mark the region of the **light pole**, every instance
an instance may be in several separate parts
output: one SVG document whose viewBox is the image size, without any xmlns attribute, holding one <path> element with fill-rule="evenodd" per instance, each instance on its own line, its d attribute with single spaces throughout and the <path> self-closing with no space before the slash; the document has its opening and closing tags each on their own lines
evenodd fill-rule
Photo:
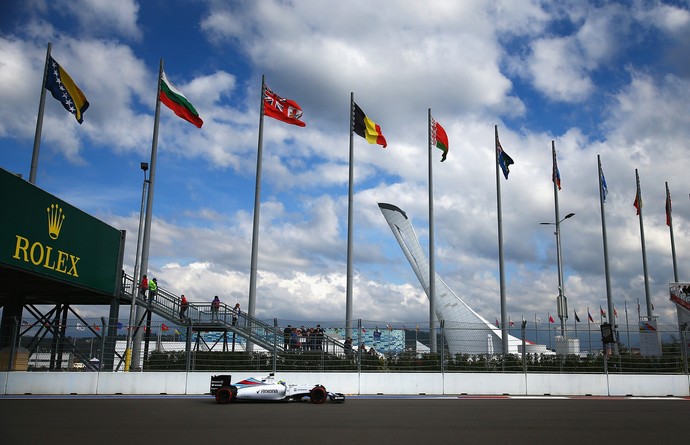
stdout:
<svg viewBox="0 0 690 445">
<path fill-rule="evenodd" d="M 143 223 L 147 187 L 149 182 L 147 175 L 149 164 L 145 162 L 141 162 L 140 167 L 144 174 L 142 190 L 142 198 L 141 203 L 136 252 L 132 288 L 132 295 L 128 328 L 127 339 L 127 347 L 125 353 L 125 363 L 124 370 L 129 372 L 132 359 L 132 349 L 133 331 L 132 327 L 134 323 L 136 302 L 138 290 L 139 276 L 138 278 L 139 261 Z"/>
<path fill-rule="evenodd" d="M 557 308 L 558 314 L 561 324 L 561 336 L 565 338 L 565 323 L 568 317 L 567 300 L 564 294 L 563 285 L 563 272 L 561 252 L 560 229 L 560 224 L 567 219 L 573 217 L 576 213 L 569 213 L 562 219 L 555 223 L 541 222 L 542 225 L 555 225 L 556 228 L 554 233 L 556 237 L 557 256 L 558 278 L 558 287 Z"/>
</svg>

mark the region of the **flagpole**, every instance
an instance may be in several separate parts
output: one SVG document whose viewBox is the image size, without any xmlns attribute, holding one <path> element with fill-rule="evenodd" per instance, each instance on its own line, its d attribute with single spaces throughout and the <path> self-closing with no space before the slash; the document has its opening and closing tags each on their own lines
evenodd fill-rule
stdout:
<svg viewBox="0 0 690 445">
<path fill-rule="evenodd" d="M 429 313 L 430 335 L 430 353 L 437 353 L 437 341 L 435 331 L 435 318 L 436 290 L 435 276 L 436 278 L 435 265 L 434 232 L 433 192 L 433 170 L 431 140 L 431 110 L 429 107 L 428 112 L 428 183 L 429 223 Z"/>
<path fill-rule="evenodd" d="M 45 105 L 46 89 L 46 80 L 49 67 L 48 64 L 52 47 L 52 43 L 49 42 L 47 48 L 42 81 L 38 113 L 35 134 L 32 157 L 30 169 L 29 182 L 35 185 L 38 165 L 39 154 Z"/>
<path fill-rule="evenodd" d="M 551 317 L 550 312 L 547 312 L 547 321 L 548 333 L 549 349 L 554 349 L 552 348 L 551 333 Z"/>
<path fill-rule="evenodd" d="M 500 289 L 500 296 L 501 316 L 502 322 L 507 318 L 506 298 L 505 289 L 505 273 L 504 266 L 503 243 L 502 218 L 501 197 L 500 177 L 499 172 L 498 145 L 498 132 L 497 125 L 495 125 L 495 137 L 496 179 L 497 201 L 497 221 L 498 227 L 499 261 Z M 508 333 L 504 323 L 502 323 L 502 341 L 503 355 L 507 355 L 509 351 L 508 344 Z"/>
<path fill-rule="evenodd" d="M 624 303 L 625 303 L 625 317 L 626 321 L 627 341 L 629 351 L 629 355 L 632 355 L 632 349 L 630 341 L 630 336 L 629 321 L 628 317 L 627 298 Z"/>
<path fill-rule="evenodd" d="M 590 318 L 591 318 L 590 313 L 589 307 L 587 307 L 588 317 L 587 324 L 588 322 L 588 331 L 589 351 L 591 355 L 592 349 L 591 335 L 591 331 Z"/>
<path fill-rule="evenodd" d="M 665 182 L 667 199 L 666 204 L 667 221 L 669 226 L 670 239 L 671 245 L 673 266 L 674 276 L 674 282 L 679 282 L 678 276 L 676 254 L 673 228 L 672 213 L 671 200 L 669 187 L 667 182 Z"/>
<path fill-rule="evenodd" d="M 636 178 L 638 211 L 642 251 L 643 267 L 647 313 L 648 318 L 651 319 L 653 312 L 649 284 L 646 251 L 646 246 L 644 232 L 643 218 L 641 189 L 638 171 L 638 169 L 635 169 Z"/>
<path fill-rule="evenodd" d="M 255 192 L 252 241 L 250 267 L 250 281 L 247 313 L 250 318 L 255 316 L 256 287 L 257 285 L 257 272 L 259 233 L 260 211 L 260 203 L 262 164 L 263 138 L 264 110 L 265 74 L 262 77 L 260 99 L 259 127 L 255 186 Z M 250 353 L 253 349 L 253 345 L 249 340 L 246 344 L 246 351 Z"/>
<path fill-rule="evenodd" d="M 153 203 L 157 153 L 157 146 L 159 127 L 160 103 L 160 87 L 164 66 L 163 58 L 160 58 L 159 73 L 156 91 L 156 103 L 154 119 L 154 126 L 152 140 L 151 156 L 149 168 L 149 175 L 144 229 L 142 242 L 141 265 L 139 271 L 141 277 L 148 274 L 148 266 Z M 137 330 L 132 349 L 132 368 L 141 370 L 140 355 L 141 342 L 143 334 L 142 330 Z M 141 320 L 146 309 L 142 306 L 138 306 L 136 320 Z M 138 286 L 138 282 L 133 284 Z"/>
<path fill-rule="evenodd" d="M 600 210 L 602 229 L 602 235 L 604 259 L 605 279 L 608 312 L 613 314 L 613 302 L 611 288 L 610 274 L 608 256 L 607 232 L 605 216 L 605 198 L 603 184 L 603 173 L 601 165 L 600 155 L 597 155 L 599 192 L 600 204 Z M 617 355 L 617 344 L 612 344 L 612 352 Z M 617 327 L 614 319 L 611 327 L 614 334 Z"/>
<path fill-rule="evenodd" d="M 574 316 L 575 314 L 574 321 L 574 325 L 575 337 L 578 338 L 577 335 L 577 318 L 575 310 L 574 311 Z"/>
<path fill-rule="evenodd" d="M 561 254 L 560 225 L 558 192 L 558 188 L 556 174 L 556 160 L 555 141 L 552 140 L 553 173 L 552 174 L 554 194 L 555 226 L 556 233 L 557 251 L 558 283 L 557 312 L 561 326 L 561 336 L 565 339 L 565 324 L 568 318 L 567 301 L 564 290 L 562 261 Z"/>
<path fill-rule="evenodd" d="M 352 331 L 353 290 L 353 263 L 352 259 L 353 253 L 353 184 L 354 171 L 353 173 L 354 157 L 353 141 L 354 125 L 354 93 L 351 91 L 350 102 L 350 121 L 349 144 L 349 159 L 348 204 L 347 229 L 347 265 L 346 288 L 346 338 L 351 337 Z"/>
</svg>

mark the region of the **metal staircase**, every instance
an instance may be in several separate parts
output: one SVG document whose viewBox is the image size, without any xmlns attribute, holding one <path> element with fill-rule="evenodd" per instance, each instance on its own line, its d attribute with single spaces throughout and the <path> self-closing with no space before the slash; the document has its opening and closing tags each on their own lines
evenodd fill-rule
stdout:
<svg viewBox="0 0 690 445">
<path fill-rule="evenodd" d="M 172 323 L 188 327 L 193 331 L 223 331 L 233 333 L 245 339 L 248 344 L 256 345 L 268 351 L 284 352 L 284 341 L 282 328 L 278 327 L 276 319 L 272 325 L 242 312 L 233 325 L 233 307 L 222 302 L 216 314 L 212 313 L 211 303 L 190 302 L 184 319 L 180 318 L 180 305 L 181 297 L 159 286 L 153 301 L 139 294 L 131 276 L 124 274 L 121 297 L 131 304 L 132 298 L 136 298 L 136 304 Z M 330 353 L 342 354 L 346 351 L 343 343 L 324 334 L 323 341 L 323 350 Z"/>
</svg>

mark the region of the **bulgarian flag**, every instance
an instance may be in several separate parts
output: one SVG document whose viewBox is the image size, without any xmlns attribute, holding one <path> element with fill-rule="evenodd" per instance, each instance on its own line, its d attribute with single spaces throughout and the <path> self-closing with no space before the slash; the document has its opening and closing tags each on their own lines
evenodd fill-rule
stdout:
<svg viewBox="0 0 690 445">
<path fill-rule="evenodd" d="M 164 71 L 161 74 L 159 100 L 169 108 L 178 116 L 194 125 L 198 128 L 202 128 L 203 121 L 194 107 L 188 100 L 168 79 Z"/>
<path fill-rule="evenodd" d="M 432 146 L 436 146 L 443 152 L 441 162 L 445 161 L 448 153 L 449 145 L 448 141 L 448 137 L 445 131 L 441 125 L 436 121 L 432 117 L 431 122 L 431 142 Z"/>
</svg>

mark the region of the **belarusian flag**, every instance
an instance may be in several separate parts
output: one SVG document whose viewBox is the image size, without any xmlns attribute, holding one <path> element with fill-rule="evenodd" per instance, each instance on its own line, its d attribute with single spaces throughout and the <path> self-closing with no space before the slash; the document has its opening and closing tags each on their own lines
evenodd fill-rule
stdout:
<svg viewBox="0 0 690 445">
<path fill-rule="evenodd" d="M 449 144 L 448 141 L 448 137 L 445 131 L 441 125 L 436 121 L 432 117 L 431 122 L 431 144 L 437 147 L 442 150 L 443 154 L 441 160 L 441 162 L 445 161 L 448 153 Z"/>
<path fill-rule="evenodd" d="M 194 107 L 188 100 L 167 78 L 167 77 L 164 71 L 161 76 L 159 100 L 169 108 L 178 116 L 195 125 L 196 127 L 201 128 L 203 124 L 203 121 Z"/>
</svg>

